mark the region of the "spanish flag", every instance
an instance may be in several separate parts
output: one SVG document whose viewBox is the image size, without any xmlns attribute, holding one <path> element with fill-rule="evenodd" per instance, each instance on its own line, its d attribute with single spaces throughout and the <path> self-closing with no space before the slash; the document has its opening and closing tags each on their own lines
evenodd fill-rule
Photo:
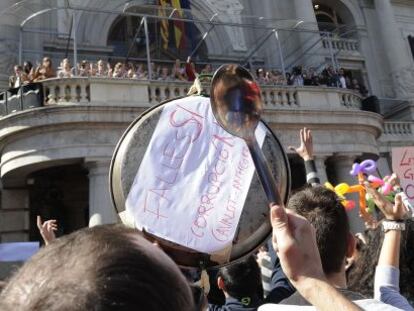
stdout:
<svg viewBox="0 0 414 311">
<path fill-rule="evenodd" d="M 163 17 L 167 17 L 173 10 L 173 18 L 184 18 L 185 16 L 183 9 L 190 10 L 190 0 L 158 0 L 159 8 L 158 12 L 159 16 Z M 173 33 L 174 44 L 171 40 L 172 47 L 174 45 L 177 50 L 182 51 L 186 49 L 191 47 L 187 45 L 186 38 L 191 27 L 186 26 L 185 22 L 178 20 L 173 20 L 171 31 L 175 32 Z M 160 28 L 162 41 L 162 45 L 164 49 L 168 49 L 170 41 L 170 26 L 169 28 L 170 22 L 166 19 L 162 19 L 160 22 L 161 26 Z"/>
<path fill-rule="evenodd" d="M 181 50 L 185 49 L 186 45 L 185 36 L 185 26 L 183 21 L 179 20 L 174 20 L 173 23 L 174 25 L 175 43 L 177 50 Z M 174 10 L 175 8 L 174 17 L 177 18 L 183 18 L 184 16 L 182 9 L 181 2 L 180 0 L 171 0 L 171 3 Z"/>
<path fill-rule="evenodd" d="M 167 50 L 168 49 L 169 39 L 169 23 L 168 19 L 164 18 L 160 20 L 160 30 L 162 42 L 162 45 L 163 49 Z M 161 17 L 167 17 L 167 13 L 166 8 L 169 4 L 169 0 L 158 0 L 159 4 L 158 15 Z"/>
</svg>

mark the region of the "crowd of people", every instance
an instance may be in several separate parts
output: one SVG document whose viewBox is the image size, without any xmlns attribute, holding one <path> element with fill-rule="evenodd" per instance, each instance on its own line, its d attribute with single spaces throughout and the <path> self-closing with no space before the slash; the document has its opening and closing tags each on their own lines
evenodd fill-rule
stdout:
<svg viewBox="0 0 414 311">
<path fill-rule="evenodd" d="M 303 66 L 297 66 L 293 67 L 291 72 L 286 72 L 284 77 L 282 72 L 278 70 L 267 70 L 260 68 L 256 70 L 256 78 L 258 82 L 262 84 L 279 85 L 308 86 L 324 86 L 341 88 L 354 90 L 358 92 L 363 96 L 367 96 L 368 92 L 365 86 L 358 79 L 350 77 L 352 76 L 346 73 L 344 67 L 337 70 L 331 65 L 327 65 L 322 71 L 318 72 L 316 68 L 312 67 L 307 68 L 303 68 Z"/>
<path fill-rule="evenodd" d="M 25 83 L 36 82 L 55 77 L 62 78 L 70 78 L 75 76 L 84 77 L 101 77 L 146 80 L 149 78 L 148 69 L 143 63 L 127 62 L 119 62 L 113 63 L 109 61 L 105 61 L 101 59 L 95 62 L 84 60 L 74 66 L 73 66 L 68 58 L 63 59 L 55 71 L 52 61 L 49 57 L 45 57 L 40 65 L 34 68 L 31 62 L 27 61 L 22 65 L 18 65 L 14 66 L 14 72 L 9 81 L 10 88 L 16 88 Z M 365 86 L 357 79 L 352 77 L 342 68 L 336 70 L 332 65 L 328 65 L 322 71 L 318 72 L 315 67 L 305 68 L 298 66 L 294 67 L 291 71 L 284 74 L 279 70 L 268 70 L 261 68 L 254 70 L 257 81 L 263 85 L 282 85 L 305 86 L 323 86 L 352 89 L 358 92 L 363 96 L 367 96 L 368 92 Z M 181 62 L 178 58 L 173 65 L 169 64 L 161 64 L 151 63 L 151 79 L 162 81 L 194 81 L 198 74 L 205 74 L 209 75 L 213 74 L 213 66 L 210 64 L 206 64 L 200 67 L 196 66 L 189 57 L 186 62 Z"/>
<path fill-rule="evenodd" d="M 256 255 L 252 255 L 210 273 L 210 292 L 184 275 L 173 261 L 163 252 L 161 247 L 148 242 L 138 231 L 118 225 L 106 225 L 84 229 L 57 239 L 54 232 L 57 228 L 56 220 L 38 221 L 38 226 L 46 245 L 19 270 L 6 284 L 0 296 L 0 310 L 181 310 L 210 310 L 214 311 L 249 310 L 269 311 L 274 310 L 310 310 L 312 305 L 319 310 L 414 310 L 407 299 L 400 292 L 400 245 L 409 243 L 402 233 L 411 224 L 414 210 L 402 191 L 397 178 L 393 179 L 394 201 L 387 198 L 365 181 L 363 185 L 374 201 L 380 215 L 374 227 L 370 226 L 371 232 L 381 232 L 382 239 L 370 239 L 368 234 L 351 235 L 347 213 L 341 199 L 335 192 L 321 185 L 313 158 L 313 147 L 311 130 L 305 128 L 300 131 L 301 146 L 291 148 L 304 160 L 308 185 L 291 196 L 285 208 L 282 203 L 270 205 L 270 221 L 274 231 L 266 249 L 262 247 Z M 265 278 L 269 285 L 264 293 L 262 273 L 265 262 L 271 263 L 267 267 L 271 272 Z M 403 267 L 406 274 L 403 278 L 414 277 L 414 267 Z M 367 250 L 376 250 L 376 256 L 365 256 Z M 408 293 L 413 293 L 412 281 L 408 286 Z"/>
<path fill-rule="evenodd" d="M 118 78 L 145 80 L 149 79 L 148 69 L 143 63 L 127 62 L 115 62 L 105 61 L 101 59 L 95 62 L 84 60 L 79 63 L 74 67 L 68 58 L 63 59 L 57 68 L 54 67 L 52 61 L 49 57 L 45 57 L 39 65 L 35 69 L 30 61 L 26 61 L 23 65 L 14 65 L 14 75 L 10 76 L 9 83 L 10 88 L 16 88 L 25 83 L 37 82 L 51 78 L 93 77 Z M 199 70 L 189 58 L 184 65 L 178 58 L 173 65 L 151 63 L 151 79 L 162 81 L 194 81 L 197 74 L 213 74 L 212 64 L 207 64 Z"/>
</svg>

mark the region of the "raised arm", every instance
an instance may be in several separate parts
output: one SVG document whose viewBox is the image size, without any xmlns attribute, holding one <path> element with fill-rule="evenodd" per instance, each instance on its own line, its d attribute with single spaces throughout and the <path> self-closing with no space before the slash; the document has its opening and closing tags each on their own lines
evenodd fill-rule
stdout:
<svg viewBox="0 0 414 311">
<path fill-rule="evenodd" d="M 407 213 L 407 210 L 402 201 L 401 194 L 396 195 L 394 204 L 390 202 L 381 194 L 372 188 L 366 183 L 365 185 L 367 192 L 371 194 L 376 205 L 383 213 L 386 219 L 383 222 L 384 238 L 378 262 L 376 269 L 374 285 L 374 298 L 393 306 L 403 310 L 414 310 L 405 298 L 400 294 L 399 283 L 399 261 L 400 253 L 401 231 L 405 229 L 405 224 L 404 219 Z"/>
<path fill-rule="evenodd" d="M 328 283 L 323 272 L 322 265 L 316 242 L 316 237 L 315 230 L 307 220 L 282 206 L 273 205 L 271 208 L 271 221 L 273 229 L 273 245 L 279 256 L 282 268 L 286 275 L 301 295 L 319 310 L 361 310 L 359 307 L 347 299 L 333 287 Z"/>
<path fill-rule="evenodd" d="M 317 170 L 315 164 L 313 154 L 313 141 L 312 134 L 311 130 L 306 128 L 300 129 L 300 146 L 298 147 L 289 146 L 289 150 L 295 151 L 304 161 L 306 173 L 306 179 L 308 183 L 312 185 L 316 185 L 320 184 L 320 180 L 317 174 Z"/>
</svg>

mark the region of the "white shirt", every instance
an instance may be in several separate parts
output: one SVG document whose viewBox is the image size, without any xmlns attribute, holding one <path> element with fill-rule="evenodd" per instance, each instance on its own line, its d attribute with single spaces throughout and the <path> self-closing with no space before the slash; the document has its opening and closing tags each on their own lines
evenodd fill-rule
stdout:
<svg viewBox="0 0 414 311">
<path fill-rule="evenodd" d="M 364 310 L 369 311 L 401 311 L 401 309 L 396 308 L 379 301 L 372 299 L 366 299 L 362 300 L 357 300 L 353 302 Z M 310 311 L 316 310 L 315 306 L 297 306 L 293 305 L 273 304 L 265 304 L 258 308 L 258 311 L 293 311 L 297 310 Z"/>
</svg>

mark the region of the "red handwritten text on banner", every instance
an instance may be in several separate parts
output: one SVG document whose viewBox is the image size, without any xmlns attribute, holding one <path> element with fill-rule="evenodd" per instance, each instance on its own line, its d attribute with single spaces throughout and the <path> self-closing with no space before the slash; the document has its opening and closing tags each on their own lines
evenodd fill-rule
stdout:
<svg viewBox="0 0 414 311">
<path fill-rule="evenodd" d="M 136 227 L 147 231 L 160 237 L 201 252 L 212 253 L 222 250 L 232 243 L 254 172 L 254 166 L 245 142 L 241 139 L 230 135 L 219 126 L 212 113 L 209 98 L 190 97 L 168 103 L 164 107 L 132 186 L 126 202 L 126 208 L 129 214 L 133 215 Z M 266 130 L 261 123 L 255 134 L 261 146 L 265 137 Z"/>
<path fill-rule="evenodd" d="M 405 193 L 410 201 L 411 205 L 414 205 L 414 147 L 403 147 L 399 148 L 392 148 L 392 161 L 393 171 L 399 176 L 402 188 Z"/>
</svg>

